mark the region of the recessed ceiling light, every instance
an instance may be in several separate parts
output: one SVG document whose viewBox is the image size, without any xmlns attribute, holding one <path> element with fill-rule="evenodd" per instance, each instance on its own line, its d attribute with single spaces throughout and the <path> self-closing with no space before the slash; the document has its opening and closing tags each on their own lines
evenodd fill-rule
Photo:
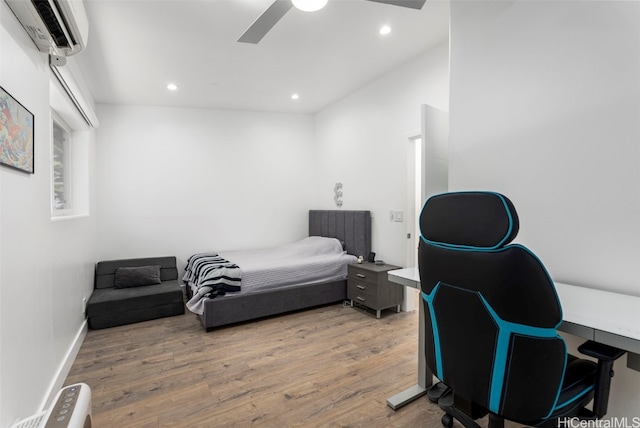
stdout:
<svg viewBox="0 0 640 428">
<path fill-rule="evenodd" d="M 327 0 L 292 0 L 293 5 L 298 9 L 307 12 L 314 12 L 319 10 L 323 8 L 327 4 Z"/>
<path fill-rule="evenodd" d="M 166 88 L 171 91 L 174 91 L 178 89 L 177 85 L 173 83 L 168 83 L 170 84 L 167 84 Z"/>
<path fill-rule="evenodd" d="M 299 98 L 299 94 L 295 93 L 291 95 L 291 99 L 294 100 L 298 100 Z"/>
<path fill-rule="evenodd" d="M 387 25 L 383 25 L 379 30 L 379 34 L 382 35 L 386 35 L 390 33 L 391 31 L 391 27 Z"/>
</svg>

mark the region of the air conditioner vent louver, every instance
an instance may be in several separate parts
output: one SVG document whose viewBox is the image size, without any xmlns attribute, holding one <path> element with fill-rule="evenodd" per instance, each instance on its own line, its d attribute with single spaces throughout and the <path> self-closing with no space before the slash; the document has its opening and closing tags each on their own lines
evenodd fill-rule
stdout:
<svg viewBox="0 0 640 428">
<path fill-rule="evenodd" d="M 70 44 L 60 23 L 57 16 L 50 3 L 46 0 L 34 0 L 34 5 L 55 43 L 59 47 L 72 47 L 76 42 L 72 39 Z M 60 17 L 66 27 L 67 24 L 63 17 Z M 55 2 L 56 6 L 57 2 Z"/>
</svg>

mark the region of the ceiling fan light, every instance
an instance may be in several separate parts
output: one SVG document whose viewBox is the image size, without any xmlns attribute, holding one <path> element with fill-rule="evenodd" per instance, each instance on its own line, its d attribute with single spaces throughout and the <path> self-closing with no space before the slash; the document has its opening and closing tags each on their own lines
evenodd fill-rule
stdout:
<svg viewBox="0 0 640 428">
<path fill-rule="evenodd" d="M 317 11 L 321 9 L 326 5 L 328 0 L 291 0 L 294 6 L 298 9 L 307 12 L 313 12 Z"/>
</svg>

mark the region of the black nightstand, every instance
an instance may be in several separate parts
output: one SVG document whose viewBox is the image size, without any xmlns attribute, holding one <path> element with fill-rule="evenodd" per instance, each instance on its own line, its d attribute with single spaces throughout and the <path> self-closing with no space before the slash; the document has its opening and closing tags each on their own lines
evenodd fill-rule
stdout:
<svg viewBox="0 0 640 428">
<path fill-rule="evenodd" d="M 396 312 L 400 312 L 400 306 L 403 299 L 403 286 L 389 281 L 387 272 L 401 267 L 388 264 L 378 265 L 374 263 L 365 262 L 361 264 L 352 264 L 348 266 L 347 298 L 351 300 L 351 307 L 355 303 L 363 305 L 376 311 L 376 317 L 380 319 L 381 310 L 396 306 Z"/>
</svg>

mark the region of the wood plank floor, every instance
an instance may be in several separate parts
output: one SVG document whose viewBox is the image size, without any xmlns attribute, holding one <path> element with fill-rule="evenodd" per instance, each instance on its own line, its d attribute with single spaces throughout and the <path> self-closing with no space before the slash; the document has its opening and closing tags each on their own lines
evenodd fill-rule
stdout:
<svg viewBox="0 0 640 428">
<path fill-rule="evenodd" d="M 387 398 L 415 384 L 417 374 L 417 311 L 397 313 L 385 311 L 379 320 L 370 312 L 337 304 L 223 328 L 206 333 L 195 315 L 190 314 L 101 330 L 89 331 L 65 384 L 86 382 L 92 389 L 94 427 L 240 427 L 251 426 L 274 427 L 440 427 L 441 410 L 423 397 L 395 412 L 386 405 Z"/>
</svg>

